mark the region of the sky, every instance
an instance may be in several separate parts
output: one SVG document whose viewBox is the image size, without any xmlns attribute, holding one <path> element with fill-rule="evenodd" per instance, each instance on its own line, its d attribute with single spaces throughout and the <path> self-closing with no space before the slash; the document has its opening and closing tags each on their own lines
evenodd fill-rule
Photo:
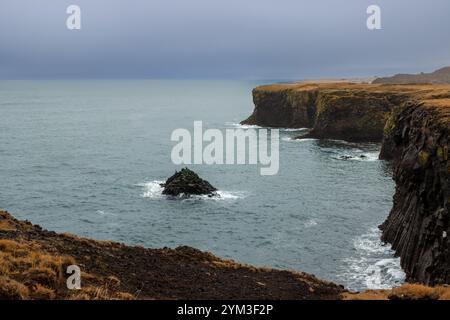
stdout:
<svg viewBox="0 0 450 320">
<path fill-rule="evenodd" d="M 444 0 L 208 0 L 0 0 L 0 79 L 88 79 L 95 78 L 208 79 L 306 79 L 375 76 L 403 73 L 428 72 L 450 64 L 450 1 Z M 377 4 L 381 9 L 381 30 L 369 30 L 366 25 L 368 5 Z M 69 30 L 66 26 L 68 5 L 78 5 L 81 9 L 81 30 Z"/>
</svg>

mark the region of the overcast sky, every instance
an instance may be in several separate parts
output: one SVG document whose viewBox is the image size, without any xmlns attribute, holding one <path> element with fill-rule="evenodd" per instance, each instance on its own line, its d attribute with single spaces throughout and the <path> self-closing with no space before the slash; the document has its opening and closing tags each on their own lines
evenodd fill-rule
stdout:
<svg viewBox="0 0 450 320">
<path fill-rule="evenodd" d="M 243 79 L 296 79 L 334 77 L 383 75 L 392 73 L 430 71 L 450 63 L 450 0 L 211 0 L 0 0 L 0 79 L 57 78 L 220 78 Z M 369 31 L 366 26 L 366 9 L 371 4 L 378 4 L 382 10 L 382 30 Z M 73 3 L 81 7 L 82 30 L 71 31 L 66 28 L 66 8 Z"/>
</svg>

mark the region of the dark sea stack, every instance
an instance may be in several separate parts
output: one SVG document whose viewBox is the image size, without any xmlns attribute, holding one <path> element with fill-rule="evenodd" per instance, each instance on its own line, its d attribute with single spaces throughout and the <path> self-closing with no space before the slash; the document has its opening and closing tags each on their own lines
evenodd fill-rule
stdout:
<svg viewBox="0 0 450 320">
<path fill-rule="evenodd" d="M 393 248 L 401 259 L 401 264 L 407 275 L 407 281 L 418 282 L 429 285 L 450 283 L 450 185 L 449 181 L 450 167 L 449 155 L 450 133 L 450 99 L 429 99 L 418 102 L 411 102 L 393 112 L 386 125 L 381 158 L 393 160 L 394 178 L 396 185 L 393 207 L 387 219 L 380 227 L 382 231 L 382 240 L 391 243 Z M 439 98 L 442 94 L 427 96 Z"/>
<path fill-rule="evenodd" d="M 161 185 L 165 188 L 162 193 L 166 195 L 177 196 L 181 194 L 187 195 L 207 195 L 212 196 L 216 195 L 217 189 L 211 185 L 208 181 L 201 179 L 196 173 L 191 170 L 187 168 L 183 168 L 180 172 L 176 171 L 174 175 L 168 178 L 166 182 Z"/>
</svg>

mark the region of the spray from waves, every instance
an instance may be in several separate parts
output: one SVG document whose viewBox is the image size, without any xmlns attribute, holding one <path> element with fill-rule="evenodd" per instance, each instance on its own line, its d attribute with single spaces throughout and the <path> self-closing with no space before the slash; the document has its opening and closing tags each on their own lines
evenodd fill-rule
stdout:
<svg viewBox="0 0 450 320">
<path fill-rule="evenodd" d="M 373 151 L 371 152 L 365 152 L 361 154 L 362 156 L 356 158 L 355 161 L 378 161 L 379 159 L 379 151 Z"/>
<path fill-rule="evenodd" d="M 263 128 L 263 127 L 256 125 L 245 125 L 238 123 L 231 122 L 227 122 L 224 124 L 228 127 L 231 127 L 245 129 L 251 129 L 251 128 L 255 129 L 259 128 Z"/>
<path fill-rule="evenodd" d="M 285 137 L 281 138 L 282 141 L 293 142 L 305 142 L 316 141 L 319 139 L 313 138 L 306 138 L 300 139 L 289 137 Z"/>
<path fill-rule="evenodd" d="M 163 198 L 163 193 L 162 195 L 163 187 L 160 185 L 166 181 L 153 180 L 155 181 L 152 181 L 138 184 L 138 186 L 142 187 L 143 189 L 142 197 L 147 198 L 154 199 L 158 199 Z"/>
<path fill-rule="evenodd" d="M 255 128 L 255 129 L 259 128 L 276 129 L 280 130 L 280 132 L 299 132 L 311 130 L 308 128 L 277 128 L 267 127 L 263 127 L 256 125 L 244 125 L 239 123 L 229 122 L 225 122 L 225 125 L 228 127 L 240 128 L 245 129 Z"/>
<path fill-rule="evenodd" d="M 311 129 L 307 128 L 282 128 L 279 130 L 287 132 L 297 132 L 308 131 Z"/>
<path fill-rule="evenodd" d="M 379 160 L 379 151 L 362 152 L 361 150 L 352 150 L 352 152 L 350 153 L 337 155 L 332 157 L 337 160 L 356 161 L 368 161 L 370 162 Z"/>
<path fill-rule="evenodd" d="M 318 224 L 317 220 L 313 219 L 310 219 L 305 222 L 304 223 L 305 228 L 309 228 L 317 225 Z"/>
<path fill-rule="evenodd" d="M 97 210 L 95 213 L 100 216 L 115 216 L 115 214 L 105 211 L 101 210 Z"/>
<path fill-rule="evenodd" d="M 211 197 L 207 195 L 192 195 L 188 197 L 183 195 L 177 197 L 184 200 L 200 200 L 198 199 L 218 201 L 225 200 L 235 200 L 245 198 L 246 194 L 242 192 L 236 192 L 224 191 L 220 190 L 216 192 L 218 196 Z M 154 180 L 153 181 L 137 184 L 137 186 L 142 187 L 143 191 L 141 195 L 143 198 L 156 199 L 164 199 L 168 197 L 162 193 L 163 189 L 164 188 L 160 185 L 166 181 Z"/>
<path fill-rule="evenodd" d="M 354 241 L 355 254 L 351 257 L 344 259 L 344 270 L 340 276 L 350 290 L 379 289 L 388 289 L 402 284 L 405 280 L 405 274 L 400 266 L 400 258 L 395 258 L 390 245 L 385 244 L 380 240 L 381 232 L 378 228 L 373 228 L 367 233 L 358 237 Z"/>
</svg>

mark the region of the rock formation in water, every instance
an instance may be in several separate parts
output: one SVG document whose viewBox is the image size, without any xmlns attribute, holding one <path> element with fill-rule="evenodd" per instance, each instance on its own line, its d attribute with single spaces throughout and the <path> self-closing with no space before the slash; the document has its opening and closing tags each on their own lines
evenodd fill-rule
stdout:
<svg viewBox="0 0 450 320">
<path fill-rule="evenodd" d="M 166 182 L 160 185 L 164 188 L 162 193 L 167 195 L 176 196 L 182 194 L 187 196 L 192 195 L 205 195 L 212 196 L 216 195 L 217 189 L 211 185 L 208 181 L 202 179 L 194 172 L 187 168 L 183 168 L 180 172 L 176 171 L 174 175 L 168 178 Z"/>
<path fill-rule="evenodd" d="M 398 74 L 391 77 L 378 78 L 373 81 L 374 84 L 424 84 L 428 83 L 439 84 L 450 84 L 450 67 L 445 67 L 431 73 L 409 74 Z"/>
<path fill-rule="evenodd" d="M 412 102 L 394 111 L 386 124 L 384 140 L 380 158 L 393 160 L 396 188 L 393 207 L 387 219 L 381 226 L 383 240 L 392 244 L 393 248 L 401 258 L 401 264 L 407 275 L 407 280 L 431 285 L 450 283 L 450 183 L 449 179 L 450 169 L 449 149 L 450 139 L 450 98 Z"/>
</svg>

